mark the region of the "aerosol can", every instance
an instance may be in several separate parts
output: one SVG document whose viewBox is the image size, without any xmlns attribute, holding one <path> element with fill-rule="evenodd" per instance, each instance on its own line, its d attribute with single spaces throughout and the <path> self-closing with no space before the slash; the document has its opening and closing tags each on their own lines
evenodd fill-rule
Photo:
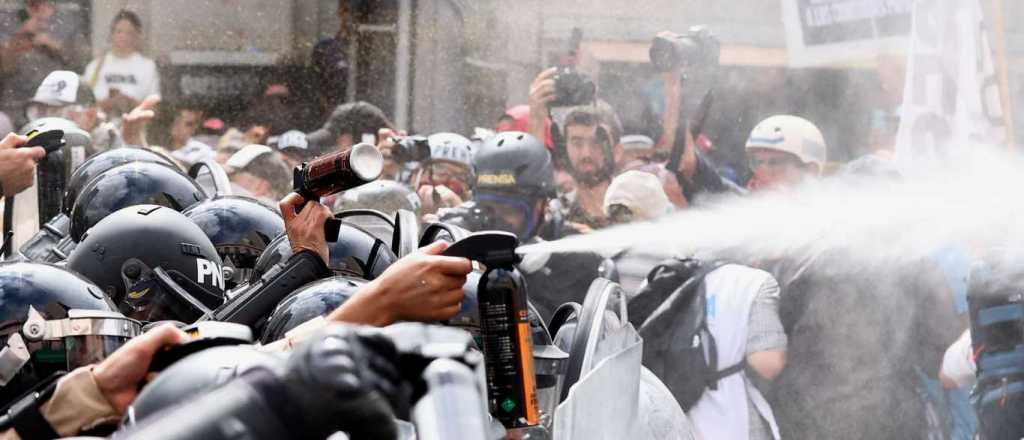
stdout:
<svg viewBox="0 0 1024 440">
<path fill-rule="evenodd" d="M 477 291 L 480 320 L 480 330 L 485 360 L 489 411 L 509 431 L 540 426 L 540 420 L 533 360 L 533 348 L 525 283 L 515 266 L 519 259 L 515 252 L 519 240 L 512 234 L 491 231 L 472 234 L 457 242 L 444 252 L 445 255 L 465 257 L 483 264 L 486 268 L 480 280 Z"/>
</svg>

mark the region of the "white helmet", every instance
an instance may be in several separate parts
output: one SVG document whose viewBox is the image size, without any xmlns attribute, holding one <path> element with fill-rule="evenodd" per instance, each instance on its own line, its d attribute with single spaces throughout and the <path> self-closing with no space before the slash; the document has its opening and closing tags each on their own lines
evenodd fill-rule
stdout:
<svg viewBox="0 0 1024 440">
<path fill-rule="evenodd" d="M 826 146 L 822 133 L 812 122 L 800 117 L 789 115 L 776 115 L 767 118 L 756 125 L 752 131 L 746 143 L 746 149 L 762 148 L 786 152 L 795 155 L 805 164 L 814 163 L 821 169 L 826 162 L 827 157 Z"/>
<path fill-rule="evenodd" d="M 428 137 L 428 141 L 431 151 L 431 159 L 446 161 L 462 165 L 472 170 L 472 142 L 463 136 L 453 133 L 437 133 Z"/>
</svg>

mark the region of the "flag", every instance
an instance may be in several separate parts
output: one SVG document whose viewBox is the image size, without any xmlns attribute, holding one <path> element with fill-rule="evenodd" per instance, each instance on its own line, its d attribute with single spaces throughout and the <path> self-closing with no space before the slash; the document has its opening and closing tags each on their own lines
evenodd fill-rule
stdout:
<svg viewBox="0 0 1024 440">
<path fill-rule="evenodd" d="M 982 9 L 979 0 L 917 0 L 914 5 L 901 118 L 895 149 L 898 159 L 905 169 L 926 161 L 949 160 L 980 146 L 1005 144 L 1007 135 L 991 47 L 985 31 Z"/>
</svg>

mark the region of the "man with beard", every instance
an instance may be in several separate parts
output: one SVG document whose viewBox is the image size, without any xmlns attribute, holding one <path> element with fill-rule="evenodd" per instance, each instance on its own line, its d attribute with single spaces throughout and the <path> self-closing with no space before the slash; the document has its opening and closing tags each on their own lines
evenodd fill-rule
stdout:
<svg viewBox="0 0 1024 440">
<path fill-rule="evenodd" d="M 615 171 L 613 149 L 617 147 L 621 129 L 617 118 L 610 112 L 589 106 L 574 108 L 566 117 L 564 131 L 565 146 L 560 148 L 565 166 L 576 182 L 576 191 L 566 195 L 566 220 L 573 228 L 582 233 L 608 226 L 609 220 L 603 209 L 604 198 Z"/>
</svg>

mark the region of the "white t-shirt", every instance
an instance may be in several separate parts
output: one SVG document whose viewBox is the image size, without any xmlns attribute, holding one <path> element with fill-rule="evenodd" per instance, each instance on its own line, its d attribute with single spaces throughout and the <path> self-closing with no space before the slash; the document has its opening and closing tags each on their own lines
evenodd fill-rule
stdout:
<svg viewBox="0 0 1024 440">
<path fill-rule="evenodd" d="M 97 101 L 107 99 L 111 88 L 116 89 L 135 100 L 140 101 L 150 94 L 160 94 L 159 75 L 154 61 L 143 56 L 137 52 L 126 58 L 120 58 L 109 52 L 103 56 L 105 60 L 95 82 L 93 89 Z M 101 59 L 95 59 L 89 63 L 84 72 L 83 79 L 87 85 L 93 81 L 95 71 Z"/>
<path fill-rule="evenodd" d="M 960 387 L 964 387 L 973 386 L 976 382 L 976 372 L 977 368 L 974 359 L 972 349 L 972 341 L 969 328 L 948 348 L 944 355 L 941 368 L 941 372 L 956 383 Z"/>
</svg>

